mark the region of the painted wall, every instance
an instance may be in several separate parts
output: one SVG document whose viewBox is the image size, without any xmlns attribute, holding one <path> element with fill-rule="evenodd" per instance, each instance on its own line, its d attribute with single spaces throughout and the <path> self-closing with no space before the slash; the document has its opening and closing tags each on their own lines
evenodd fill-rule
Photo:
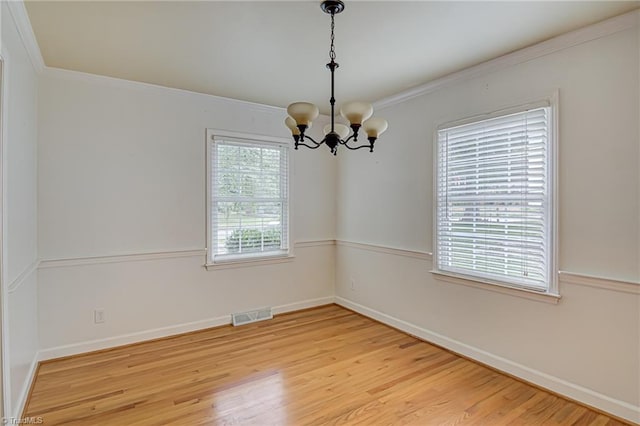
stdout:
<svg viewBox="0 0 640 426">
<path fill-rule="evenodd" d="M 628 285 L 640 281 L 640 177 L 638 84 L 640 36 L 635 28 L 441 89 L 380 111 L 392 124 L 371 156 L 345 152 L 337 160 L 322 150 L 294 152 L 293 231 L 295 241 L 344 240 L 420 252 L 432 252 L 432 136 L 437 124 L 560 92 L 560 263 L 561 270 L 605 279 L 561 281 L 562 300 L 556 305 L 434 280 L 428 255 L 355 245 L 297 244 L 292 262 L 233 269 L 204 271 L 204 131 L 213 128 L 285 136 L 281 109 L 57 70 L 47 70 L 39 79 L 38 204 L 39 222 L 38 245 L 42 262 L 38 275 L 40 347 L 45 358 L 221 323 L 230 312 L 270 305 L 285 311 L 331 300 L 335 290 L 339 302 L 563 393 L 627 418 L 640 404 L 640 304 L 638 292 Z M 106 323 L 93 325 L 93 309 L 105 309 Z"/>
<path fill-rule="evenodd" d="M 39 251 L 43 260 L 38 281 L 40 344 L 45 353 L 50 348 L 196 322 L 213 321 L 234 312 L 268 306 L 303 307 L 314 301 L 325 303 L 334 293 L 334 246 L 325 244 L 297 244 L 293 261 L 269 265 L 205 271 L 205 129 L 210 128 L 288 137 L 283 121 L 287 113 L 282 109 L 107 78 L 49 69 L 41 76 L 39 99 Z M 293 177 L 292 204 L 293 241 L 301 242 L 335 239 L 335 181 L 336 159 L 327 152 L 292 151 Z M 105 309 L 106 323 L 93 324 L 93 309 Z M 113 255 L 127 255 L 124 261 L 111 262 Z M 61 267 L 53 259 L 70 259 Z M 150 258 L 135 256 L 146 253 L 157 253 Z"/>
<path fill-rule="evenodd" d="M 336 291 L 341 302 L 366 312 L 405 322 L 406 326 L 438 342 L 502 368 L 526 374 L 527 378 L 640 422 L 640 320 L 640 294 L 636 285 L 640 280 L 639 196 L 640 192 L 639 129 L 639 40 L 637 27 L 516 65 L 462 81 L 378 111 L 390 121 L 390 128 L 378 144 L 375 155 L 342 155 L 339 162 L 338 239 L 427 253 L 433 252 L 433 136 L 438 124 L 542 98 L 559 89 L 559 269 L 577 274 L 606 278 L 597 288 L 560 281 L 561 301 L 555 305 L 434 279 L 430 256 L 407 257 L 400 252 L 385 253 L 368 246 L 338 245 Z M 628 282 L 617 287 L 606 279 Z"/>
<path fill-rule="evenodd" d="M 7 350 L 5 354 L 4 367 L 8 387 L 5 391 L 5 410 L 13 415 L 17 413 L 30 382 L 32 370 L 38 347 L 37 312 L 37 227 L 37 77 L 17 30 L 13 17 L 6 3 L 2 1 L 2 55 L 5 61 L 4 89 L 3 100 L 5 131 L 3 141 L 4 191 L 3 280 L 8 297 L 2 308 L 7 310 L 4 315 L 6 336 L 5 342 Z"/>
</svg>

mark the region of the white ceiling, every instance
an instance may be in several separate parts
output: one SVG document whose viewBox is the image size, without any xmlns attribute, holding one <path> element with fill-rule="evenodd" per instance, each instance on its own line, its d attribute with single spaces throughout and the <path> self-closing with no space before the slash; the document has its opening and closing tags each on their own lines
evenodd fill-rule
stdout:
<svg viewBox="0 0 640 426">
<path fill-rule="evenodd" d="M 319 1 L 256 2 L 222 1 L 63 2 L 57 1 L 28 1 L 26 7 L 46 65 L 278 106 L 301 100 L 313 101 L 327 113 L 330 75 L 325 66 L 328 60 L 330 18 L 319 9 Z M 447 2 L 347 1 L 345 11 L 336 17 L 336 61 L 341 65 L 336 74 L 336 97 L 339 104 L 350 99 L 374 101 L 447 74 L 639 7 L 640 2 L 599 1 L 539 2 Z"/>
</svg>

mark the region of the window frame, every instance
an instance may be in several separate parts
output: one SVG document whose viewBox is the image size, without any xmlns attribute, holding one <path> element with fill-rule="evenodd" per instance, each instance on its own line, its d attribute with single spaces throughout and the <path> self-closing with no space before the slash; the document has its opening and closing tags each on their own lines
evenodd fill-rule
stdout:
<svg viewBox="0 0 640 426">
<path fill-rule="evenodd" d="M 295 258 L 293 251 L 292 221 L 293 191 L 292 173 L 293 165 L 291 150 L 291 141 L 287 138 L 208 128 L 206 132 L 205 150 L 206 166 L 205 198 L 206 202 L 205 233 L 206 247 L 205 269 L 210 270 L 221 268 L 230 268 L 288 262 Z M 214 198 L 212 185 L 213 167 L 211 160 L 216 139 L 221 139 L 235 142 L 263 145 L 267 147 L 280 147 L 285 150 L 287 158 L 287 180 L 286 184 L 287 198 L 286 220 L 287 249 L 279 251 L 250 253 L 226 256 L 222 259 L 215 259 L 213 251 L 212 230 L 212 203 Z"/>
<path fill-rule="evenodd" d="M 487 113 L 478 114 L 459 119 L 443 122 L 436 126 L 433 137 L 433 191 L 432 195 L 433 205 L 432 218 L 433 262 L 431 271 L 435 277 L 447 282 L 465 285 L 538 300 L 556 303 L 560 297 L 558 285 L 558 225 L 558 182 L 557 175 L 558 153 L 558 115 L 559 111 L 558 102 L 559 94 L 556 90 L 551 96 L 539 97 L 532 101 L 523 102 Z M 539 289 L 503 280 L 492 279 L 477 275 L 460 273 L 439 269 L 438 236 L 438 222 L 439 152 L 440 146 L 438 133 L 442 130 L 513 114 L 543 107 L 549 107 L 548 142 L 548 164 L 546 164 L 549 191 L 548 200 L 549 206 L 546 212 L 549 225 L 547 230 L 549 256 L 548 269 L 546 273 L 548 282 L 546 289 Z"/>
</svg>

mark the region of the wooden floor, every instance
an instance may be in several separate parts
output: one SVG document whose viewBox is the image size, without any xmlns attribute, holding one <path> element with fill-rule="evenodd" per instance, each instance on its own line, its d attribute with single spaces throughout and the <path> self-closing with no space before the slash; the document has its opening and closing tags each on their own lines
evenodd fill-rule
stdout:
<svg viewBox="0 0 640 426">
<path fill-rule="evenodd" d="M 136 345 L 44 363 L 39 369 L 25 416 L 42 417 L 43 425 L 160 425 L 177 424 L 266 425 L 383 424 L 432 425 L 474 424 L 479 425 L 618 425 L 622 423 L 530 386 L 337 306 L 329 306 L 278 316 L 272 320 L 239 327 L 227 326 Z"/>
</svg>

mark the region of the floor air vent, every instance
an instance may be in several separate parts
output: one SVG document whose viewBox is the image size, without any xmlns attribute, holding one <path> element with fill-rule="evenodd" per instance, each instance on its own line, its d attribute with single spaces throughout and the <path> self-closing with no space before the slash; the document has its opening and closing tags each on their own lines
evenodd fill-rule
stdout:
<svg viewBox="0 0 640 426">
<path fill-rule="evenodd" d="M 232 314 L 232 322 L 234 326 L 237 326 L 273 318 L 271 308 L 265 308 L 257 310 Z"/>
</svg>

